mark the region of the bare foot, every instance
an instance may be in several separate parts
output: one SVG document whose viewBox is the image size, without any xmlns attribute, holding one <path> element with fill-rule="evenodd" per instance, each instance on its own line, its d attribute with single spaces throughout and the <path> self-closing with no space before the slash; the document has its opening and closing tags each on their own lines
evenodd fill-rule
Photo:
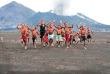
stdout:
<svg viewBox="0 0 110 74">
<path fill-rule="evenodd" d="M 23 42 L 22 44 L 22 48 L 24 46 Z"/>
<path fill-rule="evenodd" d="M 86 47 L 83 48 L 86 49 Z"/>
<path fill-rule="evenodd" d="M 25 49 L 27 49 L 27 46 L 25 46 Z"/>
<path fill-rule="evenodd" d="M 42 45 L 45 47 L 45 44 Z"/>
<path fill-rule="evenodd" d="M 71 45 L 70 46 L 71 48 Z"/>
<path fill-rule="evenodd" d="M 49 45 L 50 44 L 46 45 L 49 46 Z"/>
<path fill-rule="evenodd" d="M 60 45 L 57 46 L 60 47 Z"/>
<path fill-rule="evenodd" d="M 54 46 L 53 43 L 52 46 Z"/>
<path fill-rule="evenodd" d="M 66 49 L 70 48 L 68 47 L 67 45 Z"/>
<path fill-rule="evenodd" d="M 36 46 L 35 47 L 36 49 Z"/>
</svg>

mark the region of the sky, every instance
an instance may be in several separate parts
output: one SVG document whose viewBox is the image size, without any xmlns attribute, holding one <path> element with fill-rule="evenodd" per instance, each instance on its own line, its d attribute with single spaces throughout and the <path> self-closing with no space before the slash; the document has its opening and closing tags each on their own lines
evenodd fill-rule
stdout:
<svg viewBox="0 0 110 74">
<path fill-rule="evenodd" d="M 36 12 L 47 12 L 51 10 L 52 10 L 53 13 L 56 13 L 60 15 L 75 15 L 77 13 L 81 13 L 94 20 L 101 23 L 108 25 L 110 25 L 110 0 L 0 0 L 0 7 L 1 7 L 13 1 L 15 1 L 19 3 L 24 5 L 25 6 L 30 8 Z"/>
</svg>

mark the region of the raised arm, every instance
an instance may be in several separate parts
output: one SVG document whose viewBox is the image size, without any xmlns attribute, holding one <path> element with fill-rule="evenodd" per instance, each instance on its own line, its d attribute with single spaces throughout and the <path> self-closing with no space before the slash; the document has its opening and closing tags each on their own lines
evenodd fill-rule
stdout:
<svg viewBox="0 0 110 74">
<path fill-rule="evenodd" d="M 77 28 L 80 29 L 80 27 L 78 27 L 78 23 L 76 23 Z"/>
<path fill-rule="evenodd" d="M 73 22 L 72 26 L 69 26 L 69 28 L 73 28 L 74 24 Z"/>
<path fill-rule="evenodd" d="M 57 26 L 55 24 L 55 18 L 54 20 L 54 25 L 57 29 Z"/>
<path fill-rule="evenodd" d="M 32 30 L 29 26 L 29 30 L 32 31 Z"/>
<path fill-rule="evenodd" d="M 64 25 L 64 20 L 62 24 L 62 20 L 60 20 L 60 25 L 61 23 L 62 28 L 64 28 L 63 23 Z"/>
<path fill-rule="evenodd" d="M 37 27 L 38 32 L 40 32 L 38 28 Z"/>
<path fill-rule="evenodd" d="M 45 25 L 48 27 L 49 27 L 48 24 L 52 22 L 50 21 Z"/>
<path fill-rule="evenodd" d="M 30 29 L 32 25 L 31 23 L 30 27 Z"/>
<path fill-rule="evenodd" d="M 21 27 L 19 27 L 20 23 L 19 23 L 16 28 L 19 29 L 21 29 Z"/>
<path fill-rule="evenodd" d="M 43 21 L 38 21 L 40 22 L 36 25 L 38 26 L 42 26 L 39 24 Z"/>
<path fill-rule="evenodd" d="M 60 23 L 63 28 L 63 26 L 62 19 L 61 21 L 60 19 Z"/>
<path fill-rule="evenodd" d="M 36 31 L 37 34 L 40 35 L 40 33 Z"/>
<path fill-rule="evenodd" d="M 90 32 L 94 35 L 93 31 Z"/>
</svg>

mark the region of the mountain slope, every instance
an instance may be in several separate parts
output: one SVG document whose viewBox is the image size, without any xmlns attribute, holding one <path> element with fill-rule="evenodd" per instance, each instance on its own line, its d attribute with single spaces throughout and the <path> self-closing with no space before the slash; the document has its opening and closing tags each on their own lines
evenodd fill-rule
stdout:
<svg viewBox="0 0 110 74">
<path fill-rule="evenodd" d="M 60 24 L 59 22 L 60 20 L 68 22 L 69 26 L 74 22 L 75 24 L 77 23 L 80 25 L 78 26 L 85 25 L 86 25 L 86 28 L 89 27 L 94 31 L 110 31 L 110 26 L 108 25 L 102 24 L 80 13 L 77 13 L 77 14 L 73 16 L 69 16 L 57 15 L 53 13 L 49 12 L 42 13 L 40 12 L 36 13 L 32 10 L 26 7 L 21 4 L 18 3 L 14 1 L 0 8 L 0 30 L 18 30 L 15 28 L 18 23 L 24 23 L 29 25 L 31 24 L 36 25 L 40 20 L 44 19 L 46 24 L 49 21 L 53 21 L 55 18 L 56 22 L 56 25 Z M 76 24 L 73 29 L 76 31 L 78 31 L 77 26 L 76 28 Z"/>
<path fill-rule="evenodd" d="M 75 24 L 77 23 L 80 25 L 78 26 L 85 25 L 86 25 L 86 29 L 88 27 L 92 27 L 90 28 L 94 31 L 110 31 L 110 26 L 109 25 L 105 25 L 97 22 L 91 19 L 80 13 L 75 14 L 77 15 L 71 16 L 65 16 L 57 15 L 53 13 L 49 12 L 46 12 L 44 13 L 39 12 L 37 13 L 33 16 L 24 22 L 27 24 L 31 24 L 36 25 L 40 20 L 44 19 L 46 23 L 49 21 L 53 21 L 55 18 L 56 22 L 56 25 L 61 24 L 59 22 L 60 20 L 68 22 L 69 26 L 70 25 L 74 22 Z M 73 29 L 78 31 L 77 26 L 76 28 L 76 24 Z"/>
<path fill-rule="evenodd" d="M 35 14 L 36 13 L 32 10 L 26 7 L 21 4 L 18 3 L 14 1 L 0 8 L 0 29 L 5 29 L 8 24 L 9 29 L 10 28 L 14 27 L 15 29 L 15 25 L 17 25 L 19 23 L 21 23 Z"/>
</svg>

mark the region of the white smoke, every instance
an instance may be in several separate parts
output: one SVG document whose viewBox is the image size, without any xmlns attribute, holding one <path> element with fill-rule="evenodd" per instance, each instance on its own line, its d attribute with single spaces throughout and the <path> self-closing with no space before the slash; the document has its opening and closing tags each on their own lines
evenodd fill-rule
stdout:
<svg viewBox="0 0 110 74">
<path fill-rule="evenodd" d="M 54 0 L 53 5 L 52 13 L 55 13 L 59 15 L 65 15 L 67 13 L 70 6 L 70 0 Z"/>
</svg>

